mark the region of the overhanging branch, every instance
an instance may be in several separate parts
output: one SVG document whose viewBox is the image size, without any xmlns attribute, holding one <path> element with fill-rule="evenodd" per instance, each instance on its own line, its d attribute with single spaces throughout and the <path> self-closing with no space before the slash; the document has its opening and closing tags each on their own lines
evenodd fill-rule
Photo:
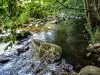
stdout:
<svg viewBox="0 0 100 75">
<path fill-rule="evenodd" d="M 90 9 L 78 8 L 70 7 L 66 6 L 58 0 L 55 0 L 64 7 L 68 9 L 79 10 L 83 10 L 92 11 L 94 11 Z"/>
</svg>

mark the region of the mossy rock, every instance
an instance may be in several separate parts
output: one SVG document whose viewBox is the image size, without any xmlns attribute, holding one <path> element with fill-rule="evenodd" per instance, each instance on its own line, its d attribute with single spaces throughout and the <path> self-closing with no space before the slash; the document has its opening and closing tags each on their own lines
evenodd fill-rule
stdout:
<svg viewBox="0 0 100 75">
<path fill-rule="evenodd" d="M 38 57 L 42 60 L 45 60 L 49 62 L 54 62 L 56 60 L 60 59 L 61 54 L 62 52 L 62 48 L 59 46 L 55 44 L 47 43 L 42 43 L 40 46 L 38 53 Z"/>
<path fill-rule="evenodd" d="M 100 68 L 95 66 L 87 66 L 83 68 L 82 68 L 78 75 L 100 75 Z"/>
<path fill-rule="evenodd" d="M 38 53 L 39 48 L 41 44 L 41 43 L 45 42 L 38 39 L 36 39 L 31 41 L 33 42 L 30 44 L 30 48 L 34 50 L 33 56 L 34 55 L 35 57 L 37 52 Z"/>
<path fill-rule="evenodd" d="M 55 44 L 49 43 L 44 42 L 40 40 L 33 40 L 31 46 L 29 47 L 33 48 L 34 51 L 33 56 L 34 56 L 41 60 L 41 61 L 54 62 L 54 61 L 59 59 L 61 57 L 62 49 L 61 47 Z"/>
</svg>

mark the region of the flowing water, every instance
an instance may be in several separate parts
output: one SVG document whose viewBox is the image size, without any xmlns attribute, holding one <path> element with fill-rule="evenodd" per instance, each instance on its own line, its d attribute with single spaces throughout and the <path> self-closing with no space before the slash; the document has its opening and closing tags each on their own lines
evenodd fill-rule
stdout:
<svg viewBox="0 0 100 75">
<path fill-rule="evenodd" d="M 48 31 L 35 32 L 31 33 L 34 35 L 30 38 L 35 39 L 40 39 L 45 41 L 50 42 L 57 44 L 62 47 L 63 50 L 62 55 L 63 58 L 66 59 L 66 60 L 69 64 L 66 64 L 65 60 L 62 60 L 60 64 L 58 65 L 59 66 L 55 65 L 55 63 L 47 65 L 47 68 L 49 67 L 49 69 L 47 69 L 48 70 L 51 70 L 51 68 L 59 72 L 59 70 L 58 70 L 63 64 L 67 66 L 70 65 L 69 69 L 70 70 L 72 71 L 74 66 L 75 69 L 79 68 L 78 69 L 84 64 L 84 59 L 82 59 L 84 55 L 85 50 L 87 45 L 87 40 L 84 33 L 85 32 L 84 25 L 83 26 L 84 22 L 81 20 L 76 21 L 72 20 L 67 21 L 69 22 L 65 21 L 59 24 L 55 25 L 56 26 L 52 29 Z M 31 40 L 32 39 L 28 38 L 26 39 L 25 40 L 21 42 L 21 44 L 16 46 L 15 44 L 13 47 L 10 51 L 2 53 L 3 53 L 2 56 L 7 57 L 8 61 L 5 63 L 0 63 L 0 75 L 34 75 L 34 72 L 33 72 L 35 68 L 39 67 L 39 65 L 41 69 L 40 61 L 36 61 L 32 59 L 32 54 L 33 54 L 31 49 L 27 48 L 31 41 Z M 51 71 L 45 72 L 45 71 L 47 70 L 43 70 L 44 71 L 40 72 L 37 74 L 35 75 L 53 75 L 50 73 L 52 73 Z M 21 46 L 21 50 L 25 50 L 21 52 L 23 53 L 18 54 L 18 52 L 16 50 L 17 47 L 20 53 L 20 51 L 19 46 L 20 48 Z M 43 63 L 42 62 L 42 66 L 47 64 Z M 58 69 L 54 67 L 59 67 Z M 45 73 L 46 74 L 41 74 L 41 73 Z M 34 64 L 34 69 L 33 66 L 32 65 Z M 73 67 L 71 65 L 72 63 Z M 2 50 L 1 48 L 0 50 Z M 53 65 L 55 66 L 52 66 Z"/>
</svg>

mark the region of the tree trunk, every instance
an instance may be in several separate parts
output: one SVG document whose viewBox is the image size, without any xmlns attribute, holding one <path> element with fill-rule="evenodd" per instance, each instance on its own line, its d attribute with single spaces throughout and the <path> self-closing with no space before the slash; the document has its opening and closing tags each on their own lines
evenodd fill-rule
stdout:
<svg viewBox="0 0 100 75">
<path fill-rule="evenodd" d="M 84 4 L 84 8 L 88 10 L 85 10 L 86 17 L 87 21 L 87 24 L 91 26 L 92 28 L 93 29 L 97 27 L 98 26 L 100 26 L 100 1 L 98 0 L 83 0 Z"/>
</svg>

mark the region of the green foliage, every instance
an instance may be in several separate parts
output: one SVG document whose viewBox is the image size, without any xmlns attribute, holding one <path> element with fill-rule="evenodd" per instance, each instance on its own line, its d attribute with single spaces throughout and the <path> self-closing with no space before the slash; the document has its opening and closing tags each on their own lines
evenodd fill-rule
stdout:
<svg viewBox="0 0 100 75">
<path fill-rule="evenodd" d="M 84 9 L 84 5 L 82 0 L 58 0 L 59 2 L 63 4 L 64 6 L 60 5 L 62 4 L 58 4 L 58 8 L 60 12 L 62 10 L 68 15 L 83 15 L 84 14 L 84 10 L 80 10 L 72 9 L 70 8 L 79 8 Z M 65 6 L 66 6 L 66 7 L 64 7 Z M 69 7 L 67 8 L 66 8 L 67 7 Z"/>
<path fill-rule="evenodd" d="M 31 17 L 40 18 L 46 17 L 46 13 L 40 8 L 37 9 L 35 6 L 33 10 L 31 10 L 30 15 Z"/>
<path fill-rule="evenodd" d="M 28 14 L 23 12 L 24 13 L 20 13 L 22 14 L 18 17 L 18 23 L 21 24 L 22 24 L 28 21 L 29 17 L 29 15 Z"/>
<path fill-rule="evenodd" d="M 51 7 L 53 4 L 52 4 L 52 1 L 50 2 L 46 0 L 46 1 L 43 1 L 43 0 L 40 1 L 40 0 L 32 1 L 31 3 L 29 3 L 29 7 L 30 7 L 30 15 L 31 17 L 35 17 L 35 18 L 43 18 L 46 17 L 49 14 L 52 13 L 55 10 Z M 41 2 L 42 1 L 42 2 Z"/>
<path fill-rule="evenodd" d="M 97 27 L 95 33 L 94 38 L 95 36 L 95 41 L 100 43 L 100 27 Z"/>
<path fill-rule="evenodd" d="M 92 43 L 95 43 L 94 31 L 92 31 L 91 26 L 86 24 L 85 27 L 90 36 L 91 41 L 90 39 L 91 44 Z"/>
<path fill-rule="evenodd" d="M 21 36 L 24 36 L 25 32 L 23 30 L 21 33 Z"/>
<path fill-rule="evenodd" d="M 85 27 L 90 36 L 90 43 L 95 43 L 100 42 L 100 28 L 98 27 L 95 29 L 93 31 L 90 25 L 85 25 Z"/>
<path fill-rule="evenodd" d="M 6 13 L 3 13 L 6 11 L 7 5 L 7 1 L 5 0 L 0 0 L 0 16 L 2 16 Z"/>
<path fill-rule="evenodd" d="M 83 14 L 83 10 L 79 10 L 67 9 L 61 5 L 55 0 L 31 0 L 31 2 L 27 3 L 24 2 L 26 1 L 22 1 L 22 2 L 18 0 L 0 0 L 0 24 L 4 25 L 1 27 L 5 28 L 3 29 L 7 31 L 9 28 L 11 31 L 10 33 L 12 34 L 11 38 L 13 42 L 14 42 L 16 35 L 16 33 L 15 32 L 18 25 L 19 24 L 23 25 L 22 24 L 27 22 L 28 22 L 28 21 L 30 17 L 41 18 L 47 17 L 49 15 L 54 15 L 58 13 L 56 12 L 60 12 L 62 11 L 66 13 L 68 15 L 78 15 L 76 14 L 80 15 L 78 14 L 82 15 Z M 82 0 L 59 0 L 62 4 L 71 8 L 73 7 L 78 8 L 84 8 L 83 5 L 84 7 Z M 86 27 L 87 30 L 92 38 L 91 37 L 92 42 L 95 42 L 94 32 L 92 32 L 90 27 Z M 65 30 L 64 27 L 60 27 L 63 29 L 61 29 L 62 31 Z M 97 33 L 96 35 L 98 35 Z M 70 29 L 71 31 L 71 28 Z"/>
</svg>

